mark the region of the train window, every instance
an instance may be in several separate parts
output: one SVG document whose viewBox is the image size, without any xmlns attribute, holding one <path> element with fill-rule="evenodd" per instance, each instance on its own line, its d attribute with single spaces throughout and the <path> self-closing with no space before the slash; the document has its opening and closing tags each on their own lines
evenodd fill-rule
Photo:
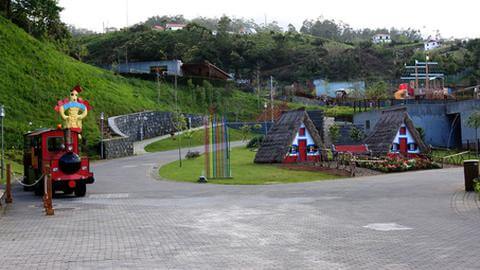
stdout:
<svg viewBox="0 0 480 270">
<path fill-rule="evenodd" d="M 65 147 L 64 142 L 64 138 L 62 137 L 49 137 L 47 140 L 47 148 L 49 152 L 57 152 L 62 151 Z"/>
</svg>

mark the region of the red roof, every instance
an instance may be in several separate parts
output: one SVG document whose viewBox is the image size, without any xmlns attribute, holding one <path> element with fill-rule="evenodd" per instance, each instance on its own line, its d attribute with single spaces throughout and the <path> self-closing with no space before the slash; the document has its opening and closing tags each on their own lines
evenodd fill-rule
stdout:
<svg viewBox="0 0 480 270">
<path fill-rule="evenodd" d="M 185 27 L 186 25 L 187 24 L 173 23 L 167 23 L 166 26 L 166 28 L 177 27 Z"/>
<path fill-rule="evenodd" d="M 363 145 L 333 145 L 333 150 L 337 152 L 344 153 L 365 153 L 369 152 L 368 146 L 365 144 L 361 144 Z"/>
</svg>

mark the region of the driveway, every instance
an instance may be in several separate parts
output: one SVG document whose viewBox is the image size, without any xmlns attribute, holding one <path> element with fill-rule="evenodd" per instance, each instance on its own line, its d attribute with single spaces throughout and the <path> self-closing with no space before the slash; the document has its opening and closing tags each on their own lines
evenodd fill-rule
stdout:
<svg viewBox="0 0 480 270">
<path fill-rule="evenodd" d="M 479 269 L 480 212 L 475 195 L 463 192 L 463 172 L 459 168 L 385 175 L 339 180 L 264 186 L 231 186 L 170 182 L 155 179 L 156 168 L 177 158 L 176 150 L 95 163 L 96 183 L 88 187 L 86 198 L 56 198 L 54 202 L 56 210 L 53 217 L 44 216 L 40 199 L 15 187 L 14 203 L 0 220 L 1 269 L 279 269 Z"/>
</svg>

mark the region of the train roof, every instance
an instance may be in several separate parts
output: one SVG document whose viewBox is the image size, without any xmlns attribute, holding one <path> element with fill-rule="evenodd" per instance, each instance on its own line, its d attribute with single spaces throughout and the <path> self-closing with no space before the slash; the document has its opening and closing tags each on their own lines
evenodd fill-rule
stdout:
<svg viewBox="0 0 480 270">
<path fill-rule="evenodd" d="M 54 131 L 61 130 L 59 129 L 45 128 L 41 128 L 43 129 L 38 129 L 27 133 L 23 135 L 27 137 L 32 137 L 42 135 L 42 134 Z M 71 132 L 79 133 L 77 131 L 71 130 Z M 62 131 L 66 129 L 62 129 L 61 128 Z"/>
</svg>

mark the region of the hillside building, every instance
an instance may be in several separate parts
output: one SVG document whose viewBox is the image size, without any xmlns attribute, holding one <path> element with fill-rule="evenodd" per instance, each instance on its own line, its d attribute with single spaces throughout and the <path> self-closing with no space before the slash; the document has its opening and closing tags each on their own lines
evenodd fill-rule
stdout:
<svg viewBox="0 0 480 270">
<path fill-rule="evenodd" d="M 388 34 L 377 34 L 372 37 L 372 41 L 374 44 L 378 44 L 391 43 L 392 41 L 391 36 Z"/>
</svg>

